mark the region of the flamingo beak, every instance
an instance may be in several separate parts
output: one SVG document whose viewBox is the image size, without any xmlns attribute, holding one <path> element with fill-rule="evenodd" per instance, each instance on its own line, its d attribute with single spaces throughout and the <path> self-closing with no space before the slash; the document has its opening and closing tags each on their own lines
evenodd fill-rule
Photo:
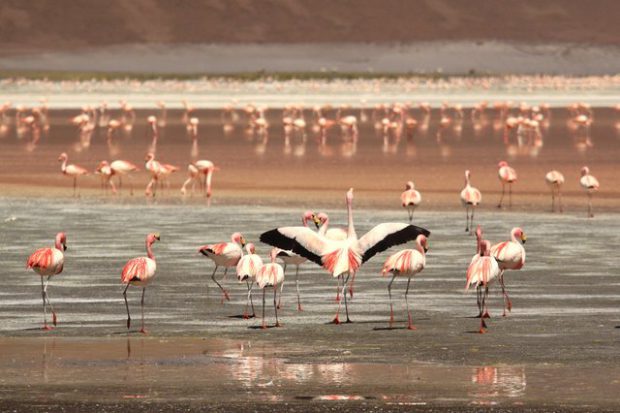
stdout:
<svg viewBox="0 0 620 413">
<path fill-rule="evenodd" d="M 155 233 L 155 239 L 158 241 L 160 241 L 160 236 L 158 232 L 156 235 Z"/>
<path fill-rule="evenodd" d="M 65 244 L 63 244 L 63 250 L 66 251 L 67 249 L 67 245 Z"/>
<path fill-rule="evenodd" d="M 527 239 L 526 235 L 523 233 L 522 232 L 521 237 L 522 243 L 525 244 Z"/>
<path fill-rule="evenodd" d="M 246 242 L 246 241 L 244 237 L 241 237 L 240 241 L 243 248 L 244 246 L 245 248 Z"/>
<path fill-rule="evenodd" d="M 312 217 L 312 219 L 317 229 L 321 228 L 320 227 L 320 224 L 321 222 L 316 215 L 313 214 Z"/>
</svg>

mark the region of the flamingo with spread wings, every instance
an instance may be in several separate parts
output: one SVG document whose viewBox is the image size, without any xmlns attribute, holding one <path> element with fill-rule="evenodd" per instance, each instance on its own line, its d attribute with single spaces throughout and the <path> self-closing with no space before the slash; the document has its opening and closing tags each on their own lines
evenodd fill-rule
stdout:
<svg viewBox="0 0 620 413">
<path fill-rule="evenodd" d="M 342 294 L 344 298 L 346 315 L 346 322 L 350 322 L 347 300 L 345 289 L 351 277 L 350 295 L 352 291 L 354 278 L 361 265 L 377 254 L 395 245 L 402 244 L 415 239 L 421 234 L 429 237 L 430 231 L 413 225 L 398 223 L 385 223 L 377 225 L 363 236 L 358 239 L 354 226 L 352 210 L 353 187 L 347 192 L 346 199 L 348 214 L 348 225 L 347 238 L 343 240 L 331 240 L 306 227 L 280 227 L 264 233 L 260 237 L 261 242 L 283 249 L 291 250 L 324 268 L 334 277 L 338 279 L 338 285 L 342 285 Z M 337 311 L 333 321 L 336 325 L 340 323 L 339 316 L 341 308 L 341 301 L 339 301 Z"/>
</svg>

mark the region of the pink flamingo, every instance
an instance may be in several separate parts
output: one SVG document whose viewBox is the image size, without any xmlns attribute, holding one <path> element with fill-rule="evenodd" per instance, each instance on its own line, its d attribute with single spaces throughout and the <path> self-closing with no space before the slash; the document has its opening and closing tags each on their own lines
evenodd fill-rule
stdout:
<svg viewBox="0 0 620 413">
<path fill-rule="evenodd" d="M 259 269 L 263 266 L 263 262 L 259 255 L 255 254 L 255 246 L 253 243 L 249 243 L 245 246 L 247 254 L 242 256 L 236 267 L 237 278 L 239 282 L 245 281 L 248 289 L 248 294 L 243 315 L 244 320 L 250 317 L 255 317 L 254 307 L 252 297 L 252 287 Z M 248 304 L 251 304 L 252 314 L 248 317 Z"/>
<path fill-rule="evenodd" d="M 234 232 L 231 237 L 231 242 L 223 242 L 215 244 L 208 244 L 200 247 L 198 251 L 204 255 L 215 263 L 215 267 L 213 272 L 211 278 L 218 286 L 223 293 L 222 302 L 223 304 L 225 298 L 226 300 L 230 300 L 228 293 L 216 279 L 215 277 L 217 269 L 221 266 L 225 267 L 224 275 L 222 278 L 222 282 L 227 274 L 228 268 L 232 267 L 236 267 L 243 254 L 243 250 L 242 249 L 246 244 L 245 238 L 238 232 Z"/>
<path fill-rule="evenodd" d="M 517 176 L 516 172 L 514 168 L 510 167 L 506 161 L 501 161 L 498 165 L 498 175 L 499 179 L 502 184 L 502 194 L 500 200 L 498 204 L 498 208 L 501 208 L 505 192 L 505 185 L 508 184 L 509 188 L 509 206 L 512 206 L 512 184 L 517 180 Z"/>
<path fill-rule="evenodd" d="M 99 164 L 95 170 L 95 174 L 101 175 L 101 186 L 103 190 L 104 188 L 107 195 L 107 186 L 110 186 L 113 194 L 116 194 L 116 188 L 114 184 L 111 179 L 113 173 L 111 168 L 109 164 L 106 160 L 102 160 Z"/>
<path fill-rule="evenodd" d="M 155 242 L 160 240 L 160 235 L 156 233 L 147 234 L 146 241 L 146 245 L 147 257 L 140 257 L 129 260 L 123 268 L 121 276 L 121 283 L 127 285 L 123 292 L 123 297 L 126 305 L 127 315 L 127 329 L 129 329 L 131 324 L 131 320 L 127 298 L 127 291 L 130 285 L 134 285 L 142 288 L 141 303 L 141 313 L 142 323 L 140 333 L 148 334 L 144 327 L 144 305 L 145 289 L 155 276 L 156 268 L 156 261 L 152 250 L 152 246 Z"/>
<path fill-rule="evenodd" d="M 479 333 L 485 333 L 487 326 L 484 319 L 489 317 L 488 311 L 486 305 L 486 300 L 488 296 L 489 285 L 494 279 L 500 277 L 501 271 L 497 259 L 490 255 L 491 249 L 489 240 L 481 240 L 478 242 L 480 251 L 479 255 L 474 257 L 467 270 L 467 278 L 465 290 L 466 292 L 472 284 L 476 287 L 478 305 L 480 312 L 480 326 Z"/>
<path fill-rule="evenodd" d="M 405 297 L 408 319 L 408 324 L 407 329 L 411 330 L 415 330 L 408 302 L 408 295 L 411 278 L 422 271 L 425 267 L 426 263 L 425 258 L 425 254 L 428 250 L 428 242 L 426 236 L 419 234 L 416 239 L 416 249 L 406 249 L 399 251 L 388 258 L 383 265 L 382 274 L 384 276 L 391 272 L 392 277 L 388 285 L 388 292 L 390 303 L 390 317 L 389 326 L 392 327 L 394 320 L 394 316 L 391 291 L 391 287 L 394 280 L 397 276 L 402 277 L 407 277 L 408 281 L 405 293 Z"/>
<path fill-rule="evenodd" d="M 497 259 L 501 271 L 498 277 L 504 299 L 504 309 L 503 316 L 506 316 L 506 309 L 511 312 L 512 304 L 506 291 L 504 281 L 504 272 L 506 269 L 513 270 L 521 269 L 525 263 L 526 255 L 523 245 L 526 241 L 526 236 L 521 228 L 516 227 L 511 230 L 510 234 L 511 240 L 496 244 L 491 247 L 491 255 Z"/>
<path fill-rule="evenodd" d="M 266 329 L 267 327 L 265 323 L 265 297 L 266 287 L 273 287 L 274 293 L 274 307 L 276 322 L 274 327 L 282 327 L 278 320 L 277 309 L 277 285 L 284 283 L 284 271 L 281 265 L 275 262 L 279 250 L 275 248 L 270 252 L 271 262 L 260 267 L 256 275 L 256 282 L 263 291 L 262 305 L 262 323 L 261 328 Z"/>
<path fill-rule="evenodd" d="M 203 190 L 208 198 L 210 198 L 212 194 L 212 176 L 215 171 L 219 171 L 219 167 L 215 166 L 213 162 L 208 160 L 199 160 L 193 163 L 204 178 Z"/>
<path fill-rule="evenodd" d="M 600 186 L 598 180 L 592 175 L 591 175 L 588 167 L 584 166 L 581 170 L 581 174 L 580 183 L 581 187 L 585 190 L 588 196 L 588 217 L 594 217 L 592 210 L 592 194 L 598 190 Z"/>
<path fill-rule="evenodd" d="M 61 172 L 66 176 L 73 178 L 73 196 L 76 196 L 77 183 L 77 179 L 79 176 L 88 175 L 88 171 L 84 168 L 75 164 L 71 164 L 67 165 L 68 157 L 67 153 L 62 152 L 57 161 L 62 162 L 61 167 Z"/>
<path fill-rule="evenodd" d="M 188 164 L 188 173 L 187 178 L 184 182 L 180 190 L 182 195 L 186 195 L 187 187 L 190 183 L 192 186 L 192 196 L 194 195 L 196 182 L 200 182 L 200 172 L 197 167 L 193 164 Z"/>
<path fill-rule="evenodd" d="M 118 177 L 118 186 L 119 190 L 122 189 L 122 176 L 127 175 L 129 179 L 130 183 L 130 195 L 133 195 L 133 182 L 131 178 L 131 173 L 139 171 L 139 168 L 131 162 L 123 160 L 116 160 L 110 163 L 110 167 L 112 171 L 112 175 Z"/>
<path fill-rule="evenodd" d="M 482 246 L 481 244 L 483 240 L 482 237 L 483 233 L 482 228 L 478 225 L 475 232 L 476 238 L 476 254 L 471 258 L 470 265 L 481 256 L 481 252 Z M 482 298 L 480 293 L 482 292 L 477 290 L 477 300 L 479 311 L 478 317 L 482 317 L 483 313 L 481 303 Z"/>
<path fill-rule="evenodd" d="M 551 191 L 552 199 L 552 212 L 555 212 L 555 202 L 556 192 L 559 199 L 559 212 L 563 212 L 562 200 L 561 193 L 561 188 L 565 180 L 563 174 L 556 170 L 552 170 L 545 175 L 545 180 Z"/>
<path fill-rule="evenodd" d="M 28 259 L 27 264 L 27 269 L 31 269 L 41 276 L 41 286 L 43 306 L 43 315 L 44 321 L 42 330 L 51 330 L 52 328 L 47 323 L 47 306 L 49 306 L 52 316 L 52 322 L 55 327 L 57 324 L 57 316 L 51 304 L 47 290 L 48 283 L 52 276 L 59 274 L 63 271 L 64 261 L 64 256 L 63 251 L 67 250 L 66 241 L 66 236 L 64 232 L 59 232 L 55 238 L 55 247 L 50 247 L 37 249 Z"/>
<path fill-rule="evenodd" d="M 466 169 L 465 174 L 465 181 L 466 185 L 464 189 L 460 192 L 460 197 L 462 205 L 466 208 L 466 232 L 470 232 L 470 228 L 473 228 L 473 223 L 475 208 L 480 204 L 481 200 L 481 192 L 476 188 L 472 186 L 470 182 L 471 176 L 470 171 Z M 469 214 L 471 208 L 471 216 Z"/>
<path fill-rule="evenodd" d="M 410 224 L 412 221 L 414 211 L 421 202 L 422 198 L 420 193 L 415 188 L 413 181 L 408 181 L 406 185 L 406 189 L 401 195 L 401 201 L 403 208 L 406 208 L 408 213 Z"/>
<path fill-rule="evenodd" d="M 282 227 L 263 233 L 260 237 L 261 241 L 273 246 L 283 249 L 290 250 L 325 268 L 333 277 L 338 279 L 338 286 L 342 282 L 342 293 L 345 302 L 346 322 L 351 322 L 349 318 L 347 300 L 345 290 L 350 277 L 351 283 L 349 292 L 352 296 L 353 285 L 355 274 L 361 265 L 377 254 L 395 245 L 401 244 L 416 238 L 421 234 L 429 236 L 430 232 L 417 226 L 397 223 L 385 223 L 377 225 L 362 237 L 358 239 L 354 226 L 352 210 L 353 191 L 352 187 L 347 193 L 346 197 L 348 216 L 348 223 L 347 240 L 330 240 L 306 227 Z M 339 324 L 339 314 L 341 307 L 340 300 L 333 322 Z"/>
</svg>

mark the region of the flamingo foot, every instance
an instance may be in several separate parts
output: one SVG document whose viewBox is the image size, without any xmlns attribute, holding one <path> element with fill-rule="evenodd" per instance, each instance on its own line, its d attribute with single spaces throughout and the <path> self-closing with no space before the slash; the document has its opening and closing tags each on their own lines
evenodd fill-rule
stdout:
<svg viewBox="0 0 620 413">
<path fill-rule="evenodd" d="M 141 328 L 139 332 L 145 335 L 148 335 L 148 331 L 144 328 Z"/>
<path fill-rule="evenodd" d="M 413 324 L 409 324 L 407 327 L 408 330 L 417 330 L 417 329 Z"/>
<path fill-rule="evenodd" d="M 478 332 L 480 334 L 484 334 L 488 331 L 485 328 L 481 327 Z"/>
<path fill-rule="evenodd" d="M 338 325 L 341 324 L 341 323 L 338 316 L 336 316 L 332 321 L 331 323 L 334 324 Z"/>
<path fill-rule="evenodd" d="M 57 324 L 57 317 L 55 312 L 53 312 L 52 315 L 52 322 L 55 327 Z"/>
<path fill-rule="evenodd" d="M 506 308 L 510 313 L 512 309 L 512 304 L 510 300 L 508 300 Z"/>
<path fill-rule="evenodd" d="M 267 329 L 267 327 L 265 323 L 263 322 L 261 326 L 261 329 Z"/>
<path fill-rule="evenodd" d="M 348 324 L 350 323 L 352 323 L 354 322 L 347 317 L 346 321 L 344 322 Z"/>
<path fill-rule="evenodd" d="M 298 311 L 300 312 L 304 311 L 301 305 L 299 303 L 298 307 Z"/>
<path fill-rule="evenodd" d="M 41 329 L 45 331 L 50 331 L 54 329 L 53 327 L 50 327 L 47 323 L 43 325 Z"/>
<path fill-rule="evenodd" d="M 279 310 L 281 309 L 281 305 L 279 304 L 275 307 Z"/>
<path fill-rule="evenodd" d="M 482 318 L 487 318 L 487 319 L 491 318 L 489 313 L 487 312 L 489 311 L 485 311 L 483 315 L 482 314 Z"/>
<path fill-rule="evenodd" d="M 278 321 L 275 325 L 275 327 L 282 327 L 282 324 L 279 322 Z"/>
<path fill-rule="evenodd" d="M 352 300 L 353 298 L 353 290 L 352 286 L 349 290 L 350 299 Z"/>
</svg>

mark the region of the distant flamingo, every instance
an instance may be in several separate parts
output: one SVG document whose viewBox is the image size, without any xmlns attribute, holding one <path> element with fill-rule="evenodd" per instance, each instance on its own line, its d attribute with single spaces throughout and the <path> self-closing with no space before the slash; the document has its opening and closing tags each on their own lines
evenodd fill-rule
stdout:
<svg viewBox="0 0 620 413">
<path fill-rule="evenodd" d="M 145 169 L 151 173 L 151 179 L 147 185 L 145 192 L 147 196 L 155 195 L 158 180 L 160 179 L 163 169 L 161 163 L 155 160 L 155 156 L 151 151 L 146 155 L 145 162 Z"/>
<path fill-rule="evenodd" d="M 511 240 L 496 244 L 491 247 L 491 255 L 497 259 L 501 271 L 499 275 L 499 280 L 504 300 L 504 309 L 503 316 L 506 316 L 506 309 L 511 312 L 512 304 L 506 291 L 504 281 L 504 272 L 506 269 L 513 270 L 521 269 L 525 263 L 526 255 L 523 245 L 526 241 L 526 236 L 521 228 L 515 227 L 510 231 Z"/>
<path fill-rule="evenodd" d="M 262 266 L 258 271 L 256 275 L 256 282 L 263 291 L 262 305 L 262 323 L 261 328 L 266 329 L 267 327 L 265 321 L 265 297 L 266 287 L 273 287 L 274 293 L 274 302 L 273 300 L 276 322 L 274 327 L 282 327 L 278 320 L 277 309 L 277 287 L 284 282 L 284 271 L 280 264 L 275 262 L 278 250 L 277 248 L 273 248 L 270 255 L 271 259 L 271 262 Z"/>
<path fill-rule="evenodd" d="M 239 232 L 234 232 L 231 237 L 231 242 L 223 242 L 215 244 L 208 244 L 200 247 L 198 251 L 204 255 L 215 263 L 215 267 L 213 272 L 211 278 L 218 286 L 222 292 L 222 303 L 225 299 L 230 300 L 228 293 L 216 279 L 215 277 L 217 269 L 221 266 L 225 267 L 224 275 L 222 278 L 222 282 L 227 274 L 228 268 L 232 267 L 236 267 L 243 254 L 242 248 L 247 244 L 244 238 Z"/>
<path fill-rule="evenodd" d="M 555 202 L 556 192 L 559 199 L 559 212 L 563 212 L 562 199 L 561 192 L 561 188 L 565 180 L 563 174 L 556 170 L 552 170 L 545 175 L 545 180 L 551 191 L 552 199 L 552 212 L 555 212 Z"/>
<path fill-rule="evenodd" d="M 408 181 L 406 185 L 406 189 L 401 195 L 401 201 L 403 208 L 406 208 L 409 216 L 409 221 L 411 224 L 412 220 L 414 211 L 421 202 L 422 198 L 420 193 L 415 188 L 413 181 Z"/>
<path fill-rule="evenodd" d="M 479 333 L 485 333 L 487 326 L 484 319 L 489 317 L 488 311 L 486 305 L 486 300 L 488 296 L 489 285 L 495 279 L 500 277 L 501 271 L 497 259 L 490 255 L 491 248 L 489 240 L 482 240 L 479 242 L 480 248 L 480 253 L 478 257 L 474 257 L 467 270 L 467 278 L 465 292 L 473 284 L 476 288 L 480 313 L 480 326 Z"/>
<path fill-rule="evenodd" d="M 417 238 L 421 233 L 428 237 L 431 233 L 425 229 L 411 225 L 396 223 L 386 223 L 377 225 L 358 240 L 354 226 L 352 210 L 353 191 L 352 187 L 347 193 L 346 198 L 348 217 L 348 236 L 346 240 L 330 240 L 306 227 L 282 227 L 263 233 L 260 237 L 261 241 L 279 248 L 290 250 L 325 268 L 333 277 L 338 279 L 339 286 L 342 280 L 342 293 L 344 297 L 346 316 L 346 322 L 350 322 L 346 295 L 345 290 L 350 277 L 352 278 L 349 293 L 352 295 L 354 277 L 360 266 L 375 255 L 395 245 L 401 244 Z M 341 306 L 340 300 L 333 322 L 339 324 L 339 314 Z"/>
<path fill-rule="evenodd" d="M 422 271 L 426 267 L 425 254 L 428 249 L 428 242 L 426 236 L 419 234 L 416 239 L 416 249 L 404 249 L 392 255 L 385 261 L 382 271 L 383 277 L 390 273 L 393 275 L 388 285 L 388 292 L 390 303 L 390 318 L 389 325 L 391 329 L 394 319 L 394 315 L 392 302 L 391 287 L 394 280 L 397 276 L 402 277 L 407 277 L 408 281 L 405 293 L 405 297 L 408 319 L 408 324 L 407 329 L 414 330 L 415 328 L 413 324 L 408 302 L 408 295 L 411 278 Z"/>
<path fill-rule="evenodd" d="M 52 325 L 57 326 L 57 316 L 51 304 L 47 290 L 48 283 L 52 276 L 59 274 L 63 271 L 64 261 L 64 256 L 63 251 L 67 250 L 66 243 L 66 236 L 64 232 L 60 232 L 55 236 L 55 247 L 42 248 L 38 249 L 28 258 L 27 265 L 27 269 L 32 269 L 41 276 L 41 290 L 43 305 L 43 315 L 44 321 L 42 330 L 51 330 L 52 328 L 47 323 L 47 306 L 49 306 L 52 316 Z"/>
<path fill-rule="evenodd" d="M 127 291 L 130 285 L 134 285 L 142 288 L 141 305 L 141 315 L 142 323 L 140 333 L 148 334 L 144 327 L 144 305 L 145 289 L 155 276 L 156 268 L 156 262 L 155 257 L 152 251 L 152 246 L 155 242 L 160 240 L 160 235 L 156 233 L 147 234 L 146 241 L 146 245 L 147 257 L 140 257 L 129 260 L 123 268 L 121 276 L 121 283 L 127 285 L 123 292 L 123 297 L 126 305 L 127 315 L 127 329 L 129 329 L 131 324 L 131 320 L 127 298 Z"/>
<path fill-rule="evenodd" d="M 133 182 L 131 177 L 131 173 L 139 171 L 138 167 L 132 163 L 128 161 L 122 160 L 114 160 L 110 165 L 111 170 L 113 175 L 118 177 L 118 182 L 119 190 L 122 189 L 122 176 L 127 175 L 130 182 L 130 195 L 133 195 Z"/>
<path fill-rule="evenodd" d="M 196 182 L 200 183 L 200 172 L 197 167 L 193 164 L 188 164 L 188 173 L 187 178 L 184 182 L 180 190 L 182 195 L 186 195 L 187 190 L 187 186 L 191 184 L 192 186 L 192 196 L 194 195 Z"/>
<path fill-rule="evenodd" d="M 101 185 L 102 189 L 107 195 L 107 187 L 110 186 L 113 194 L 116 194 L 116 188 L 114 184 L 111 179 L 113 173 L 111 168 L 109 164 L 106 160 L 102 160 L 99 164 L 95 170 L 95 174 L 101 175 Z"/>
<path fill-rule="evenodd" d="M 589 167 L 585 166 L 581 170 L 580 184 L 587 194 L 588 198 L 588 217 L 594 217 L 592 210 L 592 193 L 598 191 L 600 185 L 598 181 L 594 176 L 590 174 Z"/>
<path fill-rule="evenodd" d="M 80 166 L 72 164 L 67 165 L 68 157 L 67 153 L 62 152 L 57 160 L 62 163 L 61 168 L 61 172 L 66 176 L 73 178 L 73 196 L 76 196 L 77 184 L 77 179 L 79 176 L 88 175 L 88 171 L 84 168 Z"/>
<path fill-rule="evenodd" d="M 500 200 L 498 204 L 498 208 L 501 208 L 505 192 L 505 185 L 508 184 L 509 188 L 509 206 L 512 206 L 512 184 L 517 180 L 517 176 L 516 172 L 514 168 L 510 167 L 506 161 L 501 161 L 498 165 L 498 175 L 499 179 L 502 184 L 502 194 Z"/>
<path fill-rule="evenodd" d="M 212 177 L 214 172 L 219 170 L 219 167 L 215 166 L 214 162 L 207 160 L 199 160 L 193 163 L 200 173 L 204 180 L 203 186 L 203 190 L 208 198 L 210 198 L 212 194 Z"/>
<path fill-rule="evenodd" d="M 259 269 L 263 266 L 263 262 L 259 255 L 255 254 L 255 247 L 253 243 L 249 243 L 245 246 L 247 254 L 242 256 L 237 264 L 236 269 L 237 277 L 239 282 L 245 281 L 248 289 L 248 294 L 243 315 L 244 320 L 250 317 L 255 317 L 254 307 L 252 297 L 252 287 Z M 252 314 L 248 316 L 248 305 L 251 304 Z"/>
<path fill-rule="evenodd" d="M 471 179 L 471 174 L 469 170 L 465 170 L 465 181 L 466 185 L 464 189 L 460 192 L 460 197 L 462 205 L 466 208 L 466 232 L 470 232 L 470 228 L 473 228 L 473 223 L 475 208 L 480 204 L 481 200 L 481 194 L 479 190 L 471 185 L 470 181 Z M 470 215 L 469 210 L 471 209 L 471 217 Z"/>
</svg>

